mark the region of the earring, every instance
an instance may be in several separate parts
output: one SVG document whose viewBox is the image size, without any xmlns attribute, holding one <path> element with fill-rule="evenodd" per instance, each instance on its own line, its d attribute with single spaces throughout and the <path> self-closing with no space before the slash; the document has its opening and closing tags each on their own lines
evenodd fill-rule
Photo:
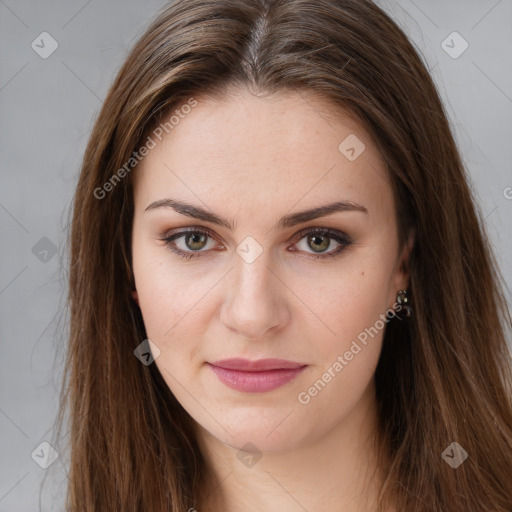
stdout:
<svg viewBox="0 0 512 512">
<path fill-rule="evenodd" d="M 407 290 L 400 290 L 397 295 L 397 299 L 396 301 L 400 307 L 397 312 L 396 316 L 401 320 L 409 319 L 412 315 L 412 308 L 410 304 L 410 298 L 408 294 Z"/>
</svg>

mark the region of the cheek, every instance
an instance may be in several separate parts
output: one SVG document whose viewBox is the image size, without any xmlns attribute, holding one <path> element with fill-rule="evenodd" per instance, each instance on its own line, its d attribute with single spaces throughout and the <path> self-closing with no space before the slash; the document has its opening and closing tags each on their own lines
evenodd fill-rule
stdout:
<svg viewBox="0 0 512 512">
<path fill-rule="evenodd" d="M 194 387 L 199 366 L 203 361 L 205 352 L 204 341 L 208 337 L 206 332 L 212 321 L 211 315 L 215 314 L 215 309 L 219 305 L 211 303 L 220 277 L 216 271 L 200 271 L 201 265 L 171 260 L 163 247 L 146 246 L 134 251 L 133 269 L 139 300 L 139 304 L 148 338 L 159 348 L 160 354 L 155 363 L 170 389 L 180 401 L 187 404 L 187 394 L 182 391 L 181 382 L 188 389 Z"/>
<path fill-rule="evenodd" d="M 305 381 L 297 393 L 295 410 L 301 415 L 305 429 L 328 431 L 349 415 L 356 407 L 368 390 L 378 362 L 382 338 L 380 334 L 365 347 L 361 346 L 353 351 L 349 350 L 353 357 L 349 361 L 345 352 L 336 355 L 321 369 Z M 322 418 L 322 423 L 317 425 L 317 418 Z"/>
<path fill-rule="evenodd" d="M 193 316 L 195 307 L 201 304 L 201 297 L 205 295 L 204 286 L 209 285 L 202 279 L 197 279 L 197 275 L 186 269 L 186 263 L 173 261 L 164 247 L 158 246 L 135 240 L 133 248 L 133 269 L 140 307 L 148 336 L 161 341 L 170 340 L 174 331 L 183 325 L 184 321 L 189 319 L 189 315 Z"/>
<path fill-rule="evenodd" d="M 390 271 L 383 262 L 377 265 L 374 259 L 362 258 L 358 259 L 354 258 L 346 267 L 340 266 L 340 270 L 315 280 L 313 288 L 310 281 L 297 279 L 294 289 L 298 296 L 303 297 L 304 314 L 298 315 L 310 319 L 306 328 L 310 330 L 316 347 L 324 356 L 348 349 L 352 341 L 367 330 L 378 322 L 378 326 L 382 330 L 380 319 L 387 312 L 390 281 Z"/>
<path fill-rule="evenodd" d="M 385 315 L 387 306 L 387 281 L 384 273 L 365 271 L 364 276 L 359 272 L 351 277 L 324 286 L 321 295 L 317 294 L 319 310 L 324 325 L 321 329 L 316 325 L 311 328 L 309 337 L 314 344 L 314 357 L 318 364 L 311 367 L 296 396 L 300 408 L 307 412 L 307 418 L 324 417 L 327 426 L 333 425 L 348 413 L 358 402 L 372 380 L 380 355 L 383 337 L 387 324 Z"/>
<path fill-rule="evenodd" d="M 308 295 L 308 303 L 321 319 L 321 324 L 315 320 L 310 324 L 310 338 L 314 348 L 314 359 L 318 364 L 312 367 L 297 396 L 297 401 L 311 413 L 311 417 L 316 417 L 315 411 L 324 415 L 326 410 L 331 411 L 333 420 L 346 413 L 358 401 L 372 379 L 379 359 L 383 338 L 388 321 L 385 315 L 387 310 L 391 268 L 382 258 L 361 258 L 347 266 L 329 279 L 318 281 L 313 293 Z"/>
</svg>

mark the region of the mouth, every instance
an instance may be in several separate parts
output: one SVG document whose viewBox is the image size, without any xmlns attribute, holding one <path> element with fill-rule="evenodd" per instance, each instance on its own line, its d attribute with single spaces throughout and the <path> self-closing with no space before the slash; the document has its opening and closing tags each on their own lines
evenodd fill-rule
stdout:
<svg viewBox="0 0 512 512">
<path fill-rule="evenodd" d="M 295 379 L 308 365 L 280 359 L 262 359 L 253 361 L 245 359 L 238 358 L 218 361 L 211 363 L 207 363 L 212 370 L 223 384 L 235 390 L 243 392 L 256 393 L 266 392 L 274 390 Z"/>
</svg>

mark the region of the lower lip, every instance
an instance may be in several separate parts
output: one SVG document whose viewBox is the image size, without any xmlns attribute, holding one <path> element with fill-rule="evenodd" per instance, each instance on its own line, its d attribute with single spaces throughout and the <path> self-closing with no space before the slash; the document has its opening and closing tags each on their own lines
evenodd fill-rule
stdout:
<svg viewBox="0 0 512 512">
<path fill-rule="evenodd" d="M 291 381 L 299 375 L 307 366 L 294 369 L 280 369 L 261 371 L 246 371 L 227 369 L 215 366 L 208 364 L 221 382 L 227 386 L 238 391 L 253 393 L 258 393 L 271 391 Z"/>
</svg>

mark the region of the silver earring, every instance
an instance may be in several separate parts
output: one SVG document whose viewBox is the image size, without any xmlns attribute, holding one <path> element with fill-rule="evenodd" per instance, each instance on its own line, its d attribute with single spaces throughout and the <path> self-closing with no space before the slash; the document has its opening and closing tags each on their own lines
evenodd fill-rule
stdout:
<svg viewBox="0 0 512 512">
<path fill-rule="evenodd" d="M 410 304 L 410 298 L 407 290 L 400 290 L 397 295 L 397 299 L 396 301 L 400 307 L 397 312 L 397 317 L 401 320 L 409 319 L 412 315 L 412 308 Z"/>
</svg>

